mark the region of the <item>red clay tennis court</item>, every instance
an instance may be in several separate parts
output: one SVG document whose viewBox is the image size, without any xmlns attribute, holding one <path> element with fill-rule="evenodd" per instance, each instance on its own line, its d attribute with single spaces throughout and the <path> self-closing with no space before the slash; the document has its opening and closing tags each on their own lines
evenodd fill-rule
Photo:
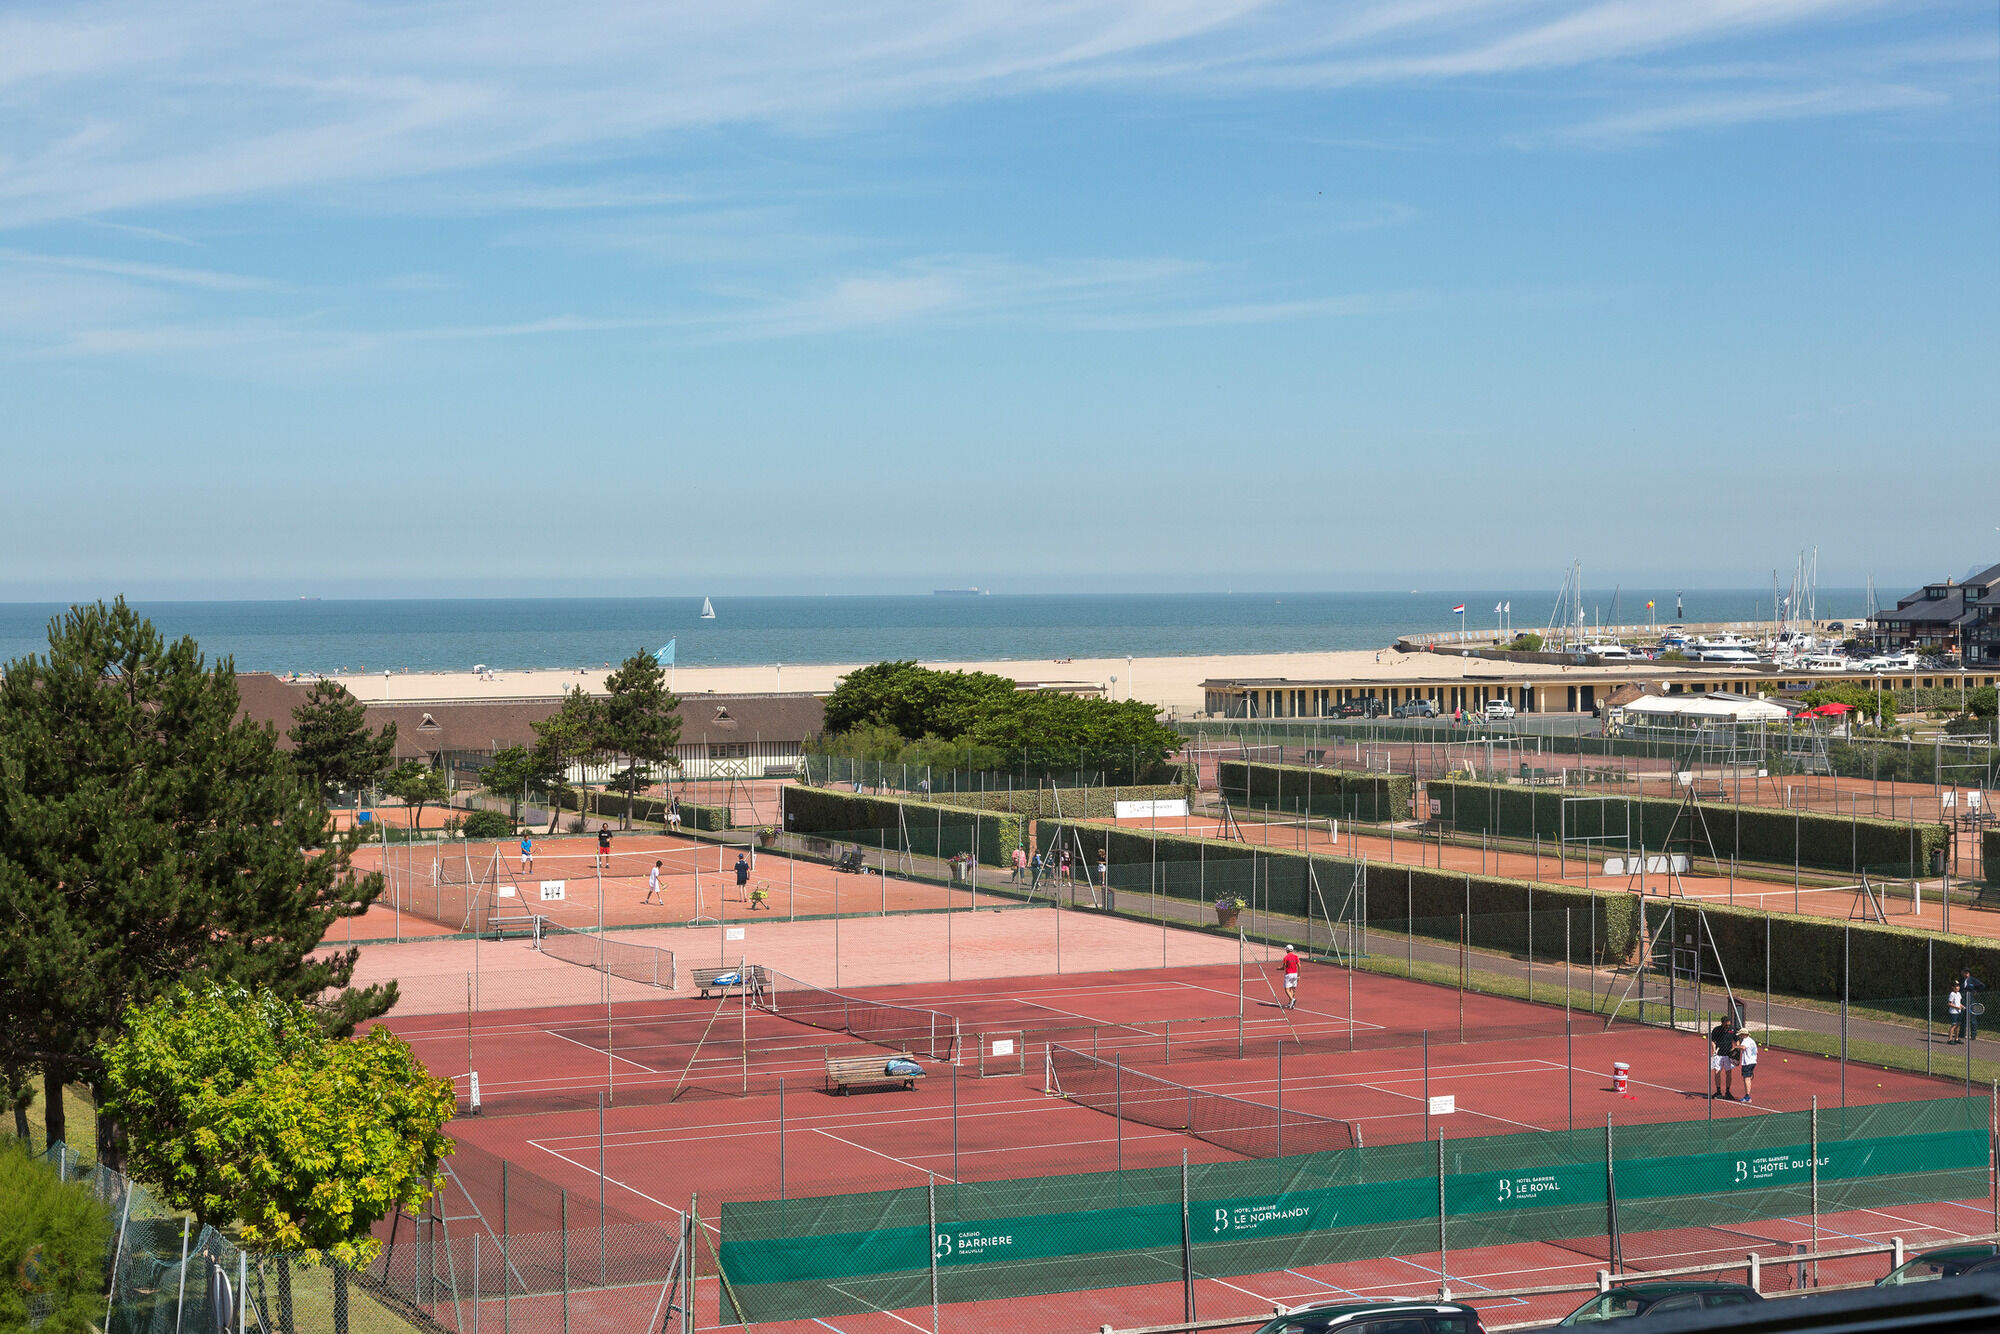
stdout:
<svg viewBox="0 0 2000 1334">
<path fill-rule="evenodd" d="M 841 1029 L 814 988 L 780 973 L 751 1004 L 743 995 L 663 996 L 601 1004 L 390 1019 L 438 1075 L 479 1071 L 485 1113 L 453 1124 L 466 1149 L 459 1180 L 489 1216 L 501 1209 L 494 1164 L 503 1159 L 617 1218 L 673 1225 L 698 1197 L 702 1223 L 696 1327 L 739 1323 L 713 1273 L 721 1206 L 880 1191 L 922 1191 L 1023 1178 L 1113 1179 L 1297 1152 L 1327 1121 L 1350 1127 L 1365 1150 L 1547 1131 L 1591 1138 L 1671 1122 L 1732 1125 L 1840 1101 L 1838 1062 L 1768 1050 L 1752 1106 L 1707 1100 L 1706 1046 L 1699 1036 L 1601 1019 L 1372 974 L 1308 964 L 1298 1010 L 1279 1010 L 1274 967 L 1260 959 L 1243 966 L 1213 963 L 1056 977 L 1030 975 L 845 988 Z M 1242 1313 L 1331 1295 L 1435 1292 L 1442 1280 L 1459 1294 L 1545 1283 L 1587 1284 L 1610 1257 L 1540 1240 L 1337 1264 L 1293 1264 L 1271 1272 L 1200 1278 L 1192 1287 L 1202 1315 Z M 1098 1109 L 1106 1097 L 1053 1096 L 1046 1088 L 1050 1045 L 1110 1064 L 1119 1089 L 1166 1079 L 1259 1109 L 1222 1144 Z M 1180 1319 L 1183 1281 L 949 1303 L 942 1326 L 950 1330 L 1089 1329 Z M 1818 1237 L 1933 1239 L 1992 1230 L 1989 1202 L 1975 1189 L 1965 1199 L 1821 1213 Z M 1775 1260 L 1815 1232 L 1810 1222 L 1766 1218 L 1747 1236 L 1711 1228 L 1655 1232 L 1639 1265 L 1742 1263 L 1746 1248 Z M 915 1051 L 925 1075 L 912 1089 L 890 1082 L 841 1094 L 826 1087 L 827 1061 L 894 1050 Z M 1849 1066 L 1845 1091 L 1851 1106 L 1952 1097 L 1946 1081 Z M 806 1320 L 757 1322 L 758 1328 L 871 1332 L 929 1326 L 931 1310 L 885 1305 Z M 1488 1316 L 1501 1323 L 1560 1313 L 1578 1297 L 1500 1300 Z M 1158 953 L 1156 928 L 1094 918 L 1131 936 L 1132 958 Z M 608 1309 L 646 1302 L 636 1288 L 591 1296 Z M 822 924 L 769 924 L 759 943 L 775 958 L 777 936 Z M 808 998 L 814 1023 L 786 1017 L 788 996 Z M 850 940 L 895 922 L 849 922 Z M 1613 1089 L 1613 1062 L 1631 1067 L 1626 1092 Z"/>
</svg>

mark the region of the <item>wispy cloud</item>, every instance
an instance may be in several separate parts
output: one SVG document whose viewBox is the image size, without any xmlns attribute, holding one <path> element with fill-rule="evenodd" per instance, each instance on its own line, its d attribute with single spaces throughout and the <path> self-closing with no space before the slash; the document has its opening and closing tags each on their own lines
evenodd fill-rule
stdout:
<svg viewBox="0 0 2000 1334">
<path fill-rule="evenodd" d="M 1941 94 L 1927 89 L 1891 86 L 1843 86 L 1757 92 L 1722 92 L 1694 95 L 1603 116 L 1551 133 L 1550 138 L 1608 143 L 1647 138 L 1685 130 L 1713 129 L 1746 123 L 1853 115 L 1877 111 L 1932 107 L 1945 100 Z"/>
<path fill-rule="evenodd" d="M 677 202 L 655 183 L 616 177 L 518 185 L 494 193 L 473 174 L 659 148 L 742 126 L 808 137 L 900 109 L 1086 86 L 1191 96 L 1490 78 L 1711 54 L 1716 44 L 1749 37 L 1806 35 L 1889 12 L 1884 0 L 1356 0 L 1334 6 L 1293 0 L 1035 0 L 999 7 L 976 0 L 886 0 L 831 6 L 605 0 L 587 13 L 516 0 L 480 5 L 454 0 L 393 6 L 278 6 L 223 0 L 138 10 L 101 1 L 0 18 L 0 225 L 255 197 L 299 196 L 453 177 L 497 207 L 570 210 Z M 1755 84 L 1728 90 L 1746 118 L 1761 105 Z M 1770 103 L 1776 116 L 1803 114 L 1798 100 Z"/>
<path fill-rule="evenodd" d="M 76 255 L 40 253 L 0 248 L 0 263 L 113 275 L 170 286 L 192 288 L 215 292 L 276 291 L 285 285 L 267 279 L 219 271 Z"/>
</svg>

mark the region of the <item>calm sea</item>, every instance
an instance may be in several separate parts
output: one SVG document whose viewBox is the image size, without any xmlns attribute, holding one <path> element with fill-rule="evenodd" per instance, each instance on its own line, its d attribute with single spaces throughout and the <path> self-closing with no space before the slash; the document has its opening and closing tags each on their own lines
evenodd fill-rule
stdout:
<svg viewBox="0 0 2000 1334">
<path fill-rule="evenodd" d="M 134 604 L 169 636 L 192 635 L 210 657 L 232 655 L 239 670 L 292 671 L 592 667 L 675 641 L 677 663 L 692 666 L 854 662 L 896 658 L 962 660 L 1191 655 L 1382 648 L 1404 632 L 1493 628 L 1495 603 L 1511 603 L 1513 628 L 1540 630 L 1555 598 L 1545 591 L 1420 593 L 727 597 L 715 600 L 716 619 L 700 620 L 700 599 L 512 599 L 166 602 Z M 58 604 L 0 604 L 0 663 L 45 650 L 47 623 L 65 609 Z M 1686 621 L 1746 621 L 1771 617 L 1771 592 L 1690 590 L 1682 595 Z M 1675 591 L 1621 591 L 1614 606 L 1617 620 L 1644 624 L 1650 597 L 1660 625 L 1674 620 Z M 1862 590 L 1821 590 L 1820 616 L 1843 619 L 1862 614 Z M 1608 622 L 1614 619 L 1613 594 L 1586 594 L 1586 607 Z M 1450 609 L 1465 602 L 1463 622 Z"/>
</svg>

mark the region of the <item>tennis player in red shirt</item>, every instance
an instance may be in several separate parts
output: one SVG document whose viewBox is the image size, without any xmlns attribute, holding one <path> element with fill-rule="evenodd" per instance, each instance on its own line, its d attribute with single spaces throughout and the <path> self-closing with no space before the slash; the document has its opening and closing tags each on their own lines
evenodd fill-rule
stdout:
<svg viewBox="0 0 2000 1334">
<path fill-rule="evenodd" d="M 1281 965 L 1283 973 L 1286 998 L 1283 1006 L 1288 1010 L 1296 1006 L 1299 979 L 1300 959 L 1294 947 L 1287 944 Z"/>
</svg>

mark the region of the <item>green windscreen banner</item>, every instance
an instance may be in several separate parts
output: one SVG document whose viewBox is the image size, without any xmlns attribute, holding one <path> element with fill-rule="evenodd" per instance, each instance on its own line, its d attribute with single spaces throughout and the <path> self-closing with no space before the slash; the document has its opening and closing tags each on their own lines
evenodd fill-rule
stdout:
<svg viewBox="0 0 2000 1334">
<path fill-rule="evenodd" d="M 929 1306 L 934 1282 L 942 1304 L 1182 1280 L 1184 1230 L 1196 1273 L 1214 1278 L 1437 1251 L 1442 1228 L 1452 1251 L 1527 1241 L 1564 1243 L 1590 1254 L 1606 1254 L 1614 1180 L 1618 1231 L 1629 1236 L 1806 1215 L 1816 1194 L 1822 1211 L 1986 1197 L 1991 1110 L 1986 1098 L 1958 1098 L 1821 1111 L 1772 1114 L 1593 1131 L 1541 1132 L 1346 1149 L 1310 1155 L 1204 1164 L 1180 1167 L 980 1182 L 937 1182 L 933 1187 L 722 1205 L 720 1259 L 743 1318 L 760 1322 Z"/>
</svg>

